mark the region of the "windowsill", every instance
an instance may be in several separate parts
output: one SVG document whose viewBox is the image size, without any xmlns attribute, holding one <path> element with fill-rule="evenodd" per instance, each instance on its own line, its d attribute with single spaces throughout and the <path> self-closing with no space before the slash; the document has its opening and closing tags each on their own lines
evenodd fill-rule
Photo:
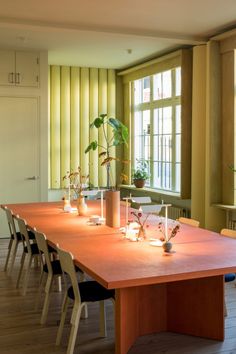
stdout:
<svg viewBox="0 0 236 354">
<path fill-rule="evenodd" d="M 132 190 L 143 192 L 149 192 L 160 195 L 166 195 L 178 198 L 181 198 L 180 194 L 168 191 L 160 190 L 152 188 L 147 187 L 141 188 L 136 188 L 136 187 L 132 185 L 128 185 L 123 184 L 119 185 L 119 188 L 123 188 L 127 189 Z"/>
</svg>

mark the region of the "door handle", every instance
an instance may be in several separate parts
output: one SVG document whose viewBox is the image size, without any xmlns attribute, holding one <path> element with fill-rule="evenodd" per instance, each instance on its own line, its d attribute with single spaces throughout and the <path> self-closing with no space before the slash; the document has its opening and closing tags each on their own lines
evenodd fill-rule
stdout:
<svg viewBox="0 0 236 354">
<path fill-rule="evenodd" d="M 34 176 L 30 177 L 26 177 L 26 180 L 38 180 L 39 178 L 39 176 Z"/>
</svg>

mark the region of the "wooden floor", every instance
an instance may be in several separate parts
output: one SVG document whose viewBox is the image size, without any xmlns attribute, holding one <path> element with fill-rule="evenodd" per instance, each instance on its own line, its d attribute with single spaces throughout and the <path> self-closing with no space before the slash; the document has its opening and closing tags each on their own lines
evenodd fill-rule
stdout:
<svg viewBox="0 0 236 354">
<path fill-rule="evenodd" d="M 54 345 L 55 341 L 58 323 L 60 318 L 60 310 L 62 295 L 55 290 L 52 295 L 51 304 L 49 312 L 48 321 L 46 325 L 39 325 L 40 310 L 35 311 L 35 300 L 37 292 L 38 278 L 38 269 L 33 269 L 31 275 L 29 291 L 26 296 L 22 296 L 20 290 L 15 290 L 16 278 L 19 267 L 19 256 L 16 263 L 13 276 L 9 278 L 3 271 L 8 243 L 7 239 L 0 239 L 0 354 L 37 354 L 66 353 L 67 342 L 69 333 L 69 315 L 64 331 L 62 344 L 59 348 Z M 226 296 L 228 315 L 225 322 L 226 338 L 224 342 L 220 342 L 170 333 L 164 333 L 142 337 L 139 338 L 129 352 L 129 354 L 217 354 L 236 354 L 236 288 L 234 283 L 230 283 L 226 285 Z M 114 326 L 113 309 L 112 305 L 109 301 L 107 304 L 107 313 L 108 335 L 107 339 L 99 338 L 99 316 L 97 303 L 89 305 L 89 318 L 81 320 L 79 329 L 79 333 L 76 344 L 75 353 L 86 354 L 114 354 Z M 20 257 L 21 249 L 18 253 Z"/>
</svg>

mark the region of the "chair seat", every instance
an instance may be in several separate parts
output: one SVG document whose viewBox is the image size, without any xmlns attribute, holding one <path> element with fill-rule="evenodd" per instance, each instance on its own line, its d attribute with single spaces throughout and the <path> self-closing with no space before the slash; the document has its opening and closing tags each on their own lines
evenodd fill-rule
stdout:
<svg viewBox="0 0 236 354">
<path fill-rule="evenodd" d="M 20 232 L 16 232 L 17 238 L 18 241 L 22 241 L 21 233 Z M 11 239 L 14 239 L 14 235 L 12 233 L 11 235 Z"/>
<path fill-rule="evenodd" d="M 29 246 L 31 246 L 31 251 L 33 255 L 38 254 L 39 254 L 39 250 L 37 244 L 35 243 L 33 243 Z M 26 246 L 24 248 L 24 252 L 27 253 L 28 253 L 28 250 Z"/>
<path fill-rule="evenodd" d="M 229 282 L 234 281 L 236 277 L 235 273 L 227 273 L 229 274 L 225 274 L 224 277 L 225 282 Z"/>
<path fill-rule="evenodd" d="M 81 298 L 81 302 L 92 302 L 104 300 L 111 298 L 115 296 L 115 291 L 113 290 L 108 290 L 106 289 L 101 285 L 95 281 L 87 281 L 79 283 L 78 284 Z M 72 286 L 68 288 L 68 297 L 74 300 L 74 294 Z"/>
<path fill-rule="evenodd" d="M 62 272 L 61 265 L 60 266 L 60 261 L 58 260 L 53 260 L 55 261 L 51 261 L 52 268 L 54 276 L 55 275 L 59 275 L 60 274 L 61 276 Z M 43 267 L 43 271 L 47 273 L 48 273 L 48 269 L 47 264 L 44 264 Z"/>
</svg>

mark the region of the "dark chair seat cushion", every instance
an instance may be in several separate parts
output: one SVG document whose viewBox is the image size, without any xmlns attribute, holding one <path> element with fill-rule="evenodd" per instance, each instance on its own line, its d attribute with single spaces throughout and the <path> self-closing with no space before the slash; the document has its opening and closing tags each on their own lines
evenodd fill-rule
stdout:
<svg viewBox="0 0 236 354">
<path fill-rule="evenodd" d="M 87 281 L 79 283 L 78 284 L 81 298 L 81 302 L 92 302 L 104 300 L 108 299 L 113 297 L 114 299 L 115 294 L 114 290 L 110 290 L 106 289 L 96 281 Z M 74 292 L 72 286 L 68 288 L 68 297 L 70 297 L 73 301 L 74 299 Z"/>
<path fill-rule="evenodd" d="M 82 269 L 75 265 L 75 271 L 78 272 L 78 271 L 82 273 L 84 273 L 84 271 Z"/>
<path fill-rule="evenodd" d="M 225 274 L 224 278 L 225 282 L 229 282 L 234 281 L 236 277 L 235 273 L 227 273 L 229 274 Z"/>
<path fill-rule="evenodd" d="M 55 275 L 61 275 L 62 273 L 61 264 L 60 266 L 60 261 L 58 260 L 53 260 L 55 261 L 51 261 L 52 268 L 54 276 Z M 47 264 L 44 264 L 43 267 L 43 271 L 47 273 L 48 273 L 48 269 Z"/>
<path fill-rule="evenodd" d="M 27 230 L 28 232 L 29 239 L 35 240 L 33 239 L 35 239 L 35 235 L 33 231 L 29 230 Z"/>
<path fill-rule="evenodd" d="M 29 246 L 31 246 L 31 251 L 33 255 L 38 254 L 39 254 L 39 250 L 37 244 L 35 243 L 33 243 Z M 26 246 L 24 248 L 24 252 L 27 253 L 28 253 L 28 250 Z"/>
<path fill-rule="evenodd" d="M 17 239 L 18 241 L 22 241 L 21 233 L 20 232 L 16 232 Z M 12 233 L 11 238 L 12 239 L 14 239 L 14 235 Z"/>
</svg>

